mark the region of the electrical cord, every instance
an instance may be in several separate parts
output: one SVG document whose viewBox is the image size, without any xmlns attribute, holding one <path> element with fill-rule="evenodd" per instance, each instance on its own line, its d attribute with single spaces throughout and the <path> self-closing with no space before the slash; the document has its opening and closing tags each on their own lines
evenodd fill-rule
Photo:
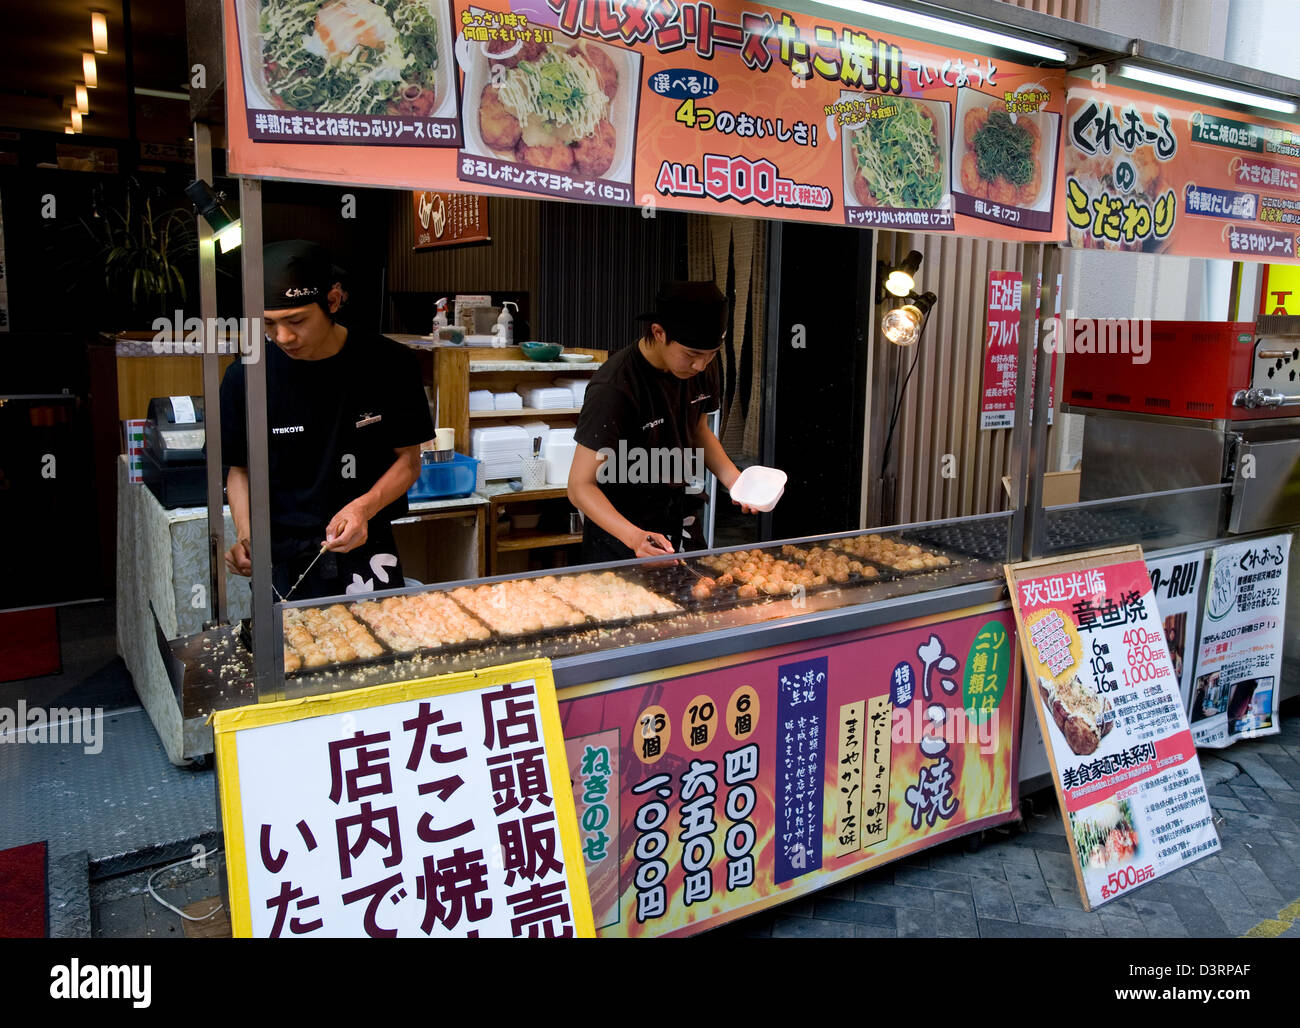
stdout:
<svg viewBox="0 0 1300 1028">
<path fill-rule="evenodd" d="M 224 909 L 224 904 L 218 904 L 208 915 L 198 916 L 192 916 L 185 913 L 165 900 L 154 890 L 153 882 L 156 877 L 163 872 L 183 865 L 192 863 L 194 857 L 188 857 L 176 862 L 157 869 L 150 876 L 147 882 L 147 890 L 150 896 L 161 905 L 188 921 L 197 922 L 208 920 Z M 205 858 L 218 856 L 223 851 L 219 848 L 204 854 Z"/>
<path fill-rule="evenodd" d="M 887 471 L 891 443 L 908 383 L 918 363 L 923 339 L 929 320 L 928 315 L 922 325 L 915 347 L 913 359 L 901 387 L 897 390 L 895 406 L 890 422 L 885 443 L 882 452 L 881 475 L 884 476 Z"/>
</svg>

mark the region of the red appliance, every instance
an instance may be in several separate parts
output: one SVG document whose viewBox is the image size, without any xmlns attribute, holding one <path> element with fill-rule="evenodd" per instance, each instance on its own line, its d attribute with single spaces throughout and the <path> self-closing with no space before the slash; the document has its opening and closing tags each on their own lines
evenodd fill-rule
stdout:
<svg viewBox="0 0 1300 1028">
<path fill-rule="evenodd" d="M 1262 318 L 1258 340 L 1255 322 L 1128 321 L 1121 323 L 1128 333 L 1147 333 L 1144 343 L 1124 335 L 1110 335 L 1099 326 L 1094 339 L 1096 348 L 1126 352 L 1078 353 L 1078 332 L 1072 325 L 1066 337 L 1075 349 L 1065 360 L 1064 399 L 1069 406 L 1203 420 L 1249 421 L 1296 416 L 1296 405 L 1269 406 L 1266 401 L 1251 408 L 1242 393 L 1254 389 L 1286 396 L 1300 394 L 1300 339 L 1281 337 L 1270 340 Z M 1134 362 L 1144 346 L 1147 363 Z"/>
</svg>

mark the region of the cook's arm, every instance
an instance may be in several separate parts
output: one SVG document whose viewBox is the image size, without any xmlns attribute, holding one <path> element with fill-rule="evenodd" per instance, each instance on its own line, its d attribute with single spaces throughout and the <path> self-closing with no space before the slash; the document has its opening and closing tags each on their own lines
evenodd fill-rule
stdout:
<svg viewBox="0 0 1300 1028">
<path fill-rule="evenodd" d="M 703 451 L 705 464 L 723 486 L 729 490 L 740 473 L 727 454 L 724 448 L 708 425 L 707 416 L 701 415 L 694 434 L 694 444 Z"/>
<path fill-rule="evenodd" d="M 421 466 L 420 445 L 395 448 L 396 459 L 370 490 L 341 509 L 328 524 L 326 535 L 326 548 L 336 552 L 347 552 L 364 543 L 368 537 L 367 522 L 390 504 L 406 493 L 419 476 Z"/>
<path fill-rule="evenodd" d="M 639 557 L 653 556 L 665 552 L 674 552 L 671 543 L 659 533 L 647 532 L 632 523 L 619 513 L 597 484 L 597 473 L 601 459 L 598 453 L 578 443 L 569 472 L 567 494 L 568 498 L 586 517 L 627 546 Z"/>
<path fill-rule="evenodd" d="M 250 528 L 248 478 L 247 467 L 230 466 L 226 482 L 226 491 L 237 541 L 226 552 L 226 565 L 232 572 L 246 577 L 251 575 Z"/>
</svg>

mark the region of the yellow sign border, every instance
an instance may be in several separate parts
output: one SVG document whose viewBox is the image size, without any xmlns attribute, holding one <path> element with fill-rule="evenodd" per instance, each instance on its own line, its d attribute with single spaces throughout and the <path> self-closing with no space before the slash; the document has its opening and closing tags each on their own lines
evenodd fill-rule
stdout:
<svg viewBox="0 0 1300 1028">
<path fill-rule="evenodd" d="M 556 693 L 550 660 L 536 659 L 489 668 L 220 711 L 212 715 L 218 791 L 224 831 L 232 935 L 237 938 L 252 938 L 246 843 L 244 836 L 236 735 L 243 730 L 290 723 L 316 717 L 483 689 L 529 679 L 535 682 L 544 740 L 574 922 L 575 938 L 594 938 L 596 934 Z"/>
</svg>

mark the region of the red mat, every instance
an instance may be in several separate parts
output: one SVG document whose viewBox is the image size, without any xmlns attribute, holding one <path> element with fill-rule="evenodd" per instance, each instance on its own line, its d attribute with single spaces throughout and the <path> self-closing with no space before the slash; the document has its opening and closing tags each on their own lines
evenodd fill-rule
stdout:
<svg viewBox="0 0 1300 1028">
<path fill-rule="evenodd" d="M 0 938 L 44 938 L 46 934 L 46 842 L 39 842 L 0 851 Z"/>
<path fill-rule="evenodd" d="M 59 674 L 62 670 L 56 607 L 46 607 L 27 610 L 0 613 L 0 682 Z"/>
</svg>

